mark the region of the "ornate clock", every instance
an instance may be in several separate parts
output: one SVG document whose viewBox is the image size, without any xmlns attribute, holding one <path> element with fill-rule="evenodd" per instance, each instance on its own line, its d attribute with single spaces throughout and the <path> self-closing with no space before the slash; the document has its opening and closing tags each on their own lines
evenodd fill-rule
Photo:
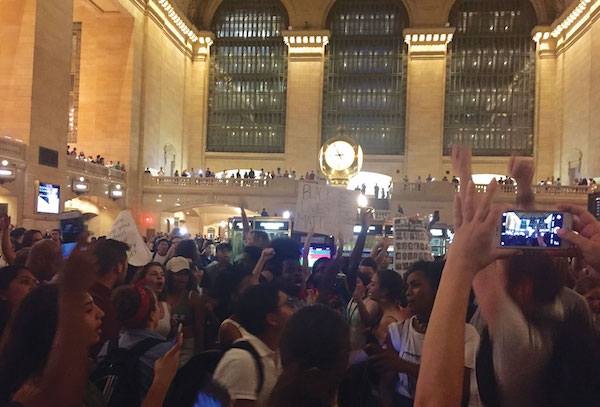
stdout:
<svg viewBox="0 0 600 407">
<path fill-rule="evenodd" d="M 326 141 L 320 151 L 319 158 L 322 172 L 328 177 L 332 185 L 342 186 L 346 186 L 350 178 L 357 174 L 361 170 L 363 162 L 363 152 L 361 146 L 351 138 L 345 135 L 344 131 L 341 129 L 339 135 Z"/>
</svg>

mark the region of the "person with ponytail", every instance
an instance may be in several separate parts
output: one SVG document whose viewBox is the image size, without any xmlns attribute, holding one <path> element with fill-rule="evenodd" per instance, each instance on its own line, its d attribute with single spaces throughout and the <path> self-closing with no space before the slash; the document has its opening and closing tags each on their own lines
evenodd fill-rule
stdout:
<svg viewBox="0 0 600 407">
<path fill-rule="evenodd" d="M 148 286 L 123 286 L 114 291 L 112 298 L 112 303 L 115 310 L 117 319 L 123 328 L 118 340 L 118 349 L 132 349 L 135 345 L 148 338 L 153 338 L 165 340 L 166 339 L 155 331 L 160 318 L 160 313 L 157 299 L 153 291 Z M 143 400 L 151 385 L 154 377 L 154 362 L 161 358 L 170 350 L 171 346 L 170 342 L 164 341 L 152 347 L 139 357 L 139 361 L 140 389 L 139 387 L 140 400 Z M 108 344 L 105 344 L 97 359 L 101 360 L 108 354 Z"/>
<path fill-rule="evenodd" d="M 336 394 L 347 366 L 350 348 L 349 328 L 340 315 L 329 307 L 320 304 L 303 308 L 295 313 L 288 322 L 282 336 L 280 344 L 281 359 L 283 371 L 272 392 L 267 407 L 330 407 L 336 405 Z"/>
</svg>

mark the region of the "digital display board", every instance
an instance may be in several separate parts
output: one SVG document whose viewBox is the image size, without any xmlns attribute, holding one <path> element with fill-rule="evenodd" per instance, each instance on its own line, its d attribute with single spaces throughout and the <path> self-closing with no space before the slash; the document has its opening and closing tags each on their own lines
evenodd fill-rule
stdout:
<svg viewBox="0 0 600 407">
<path fill-rule="evenodd" d="M 60 210 L 60 186 L 46 183 L 40 183 L 38 188 L 37 205 L 37 213 L 55 214 L 59 214 Z"/>
</svg>

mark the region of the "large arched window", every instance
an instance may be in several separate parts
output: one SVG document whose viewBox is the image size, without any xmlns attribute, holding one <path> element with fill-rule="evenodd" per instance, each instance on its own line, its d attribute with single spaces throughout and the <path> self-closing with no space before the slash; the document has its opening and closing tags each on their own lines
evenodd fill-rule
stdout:
<svg viewBox="0 0 600 407">
<path fill-rule="evenodd" d="M 516 151 L 526 155 L 533 154 L 534 97 L 535 89 L 535 45 L 530 34 L 536 23 L 535 12 L 529 0 L 459 0 L 452 10 L 450 16 L 450 25 L 457 28 L 448 55 L 445 114 L 444 153 L 448 155 L 450 146 L 454 141 L 473 145 L 473 155 L 492 156 L 504 156 Z"/>
<path fill-rule="evenodd" d="M 282 30 L 286 29 L 288 23 L 287 13 L 279 0 L 225 0 L 215 14 L 212 29 L 216 37 L 211 49 L 207 151 L 280 153 L 284 152 L 285 142 L 286 83 L 287 73 L 287 50 L 282 37 Z"/>
<path fill-rule="evenodd" d="M 406 45 L 403 39 L 403 29 L 409 24 L 406 11 L 400 0 L 338 0 L 329 14 L 327 27 L 331 32 L 331 39 L 327 49 L 325 70 L 322 137 L 324 141 L 338 134 L 338 128 L 343 126 L 348 134 L 360 143 L 367 154 L 404 154 L 406 83 Z"/>
</svg>

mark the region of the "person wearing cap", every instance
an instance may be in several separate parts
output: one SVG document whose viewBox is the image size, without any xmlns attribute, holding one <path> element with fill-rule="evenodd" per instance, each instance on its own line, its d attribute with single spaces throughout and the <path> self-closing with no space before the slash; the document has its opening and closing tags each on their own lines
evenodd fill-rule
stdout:
<svg viewBox="0 0 600 407">
<path fill-rule="evenodd" d="M 218 295 L 216 291 L 216 284 L 219 276 L 231 271 L 232 266 L 231 262 L 232 252 L 232 246 L 228 243 L 219 243 L 216 248 L 216 261 L 207 267 L 206 268 L 201 284 L 204 293 L 212 299 L 217 300 Z"/>
<path fill-rule="evenodd" d="M 182 325 L 183 343 L 180 359 L 180 366 L 182 366 L 195 355 L 204 350 L 205 346 L 204 341 L 204 329 L 206 310 L 206 303 L 202 297 L 195 291 L 196 285 L 191 269 L 191 264 L 190 260 L 184 257 L 178 256 L 170 259 L 166 265 L 167 272 L 165 300 L 172 309 L 172 318 L 176 330 L 180 324 Z"/>
<path fill-rule="evenodd" d="M 158 343 L 150 348 L 140 356 L 138 362 L 139 392 L 140 400 L 144 399 L 154 379 L 154 363 L 165 355 L 171 349 L 171 343 L 167 341 L 165 337 L 155 332 L 160 316 L 156 295 L 149 287 L 128 285 L 117 288 L 114 292 L 112 298 L 112 304 L 115 310 L 117 319 L 123 329 L 118 339 L 118 349 L 132 349 L 135 345 L 148 338 L 156 339 Z M 98 361 L 102 361 L 109 351 L 107 342 L 99 353 Z"/>
</svg>

